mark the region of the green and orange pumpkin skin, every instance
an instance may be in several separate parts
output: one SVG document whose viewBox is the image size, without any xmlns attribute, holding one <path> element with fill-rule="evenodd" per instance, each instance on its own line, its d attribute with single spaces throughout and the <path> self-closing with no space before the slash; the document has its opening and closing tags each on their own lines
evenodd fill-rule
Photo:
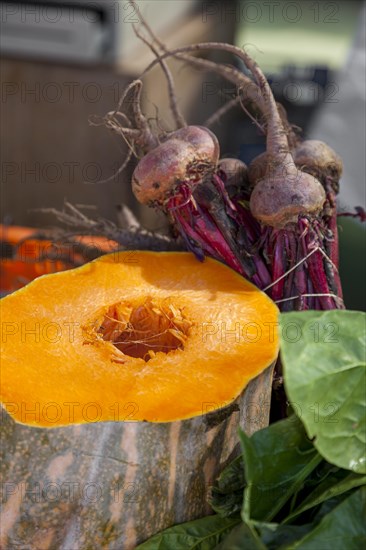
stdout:
<svg viewBox="0 0 366 550">
<path fill-rule="evenodd" d="M 238 452 L 237 430 L 240 425 L 249 434 L 268 424 L 272 366 L 278 354 L 277 309 L 270 299 L 243 278 L 222 264 L 209 259 L 199 264 L 190 253 L 158 253 L 137 251 L 110 254 L 74 270 L 40 277 L 22 289 L 2 300 L 2 371 L 3 424 L 2 428 L 3 490 L 1 547 L 103 549 L 131 549 L 161 529 L 211 513 L 206 501 L 208 489 L 223 468 Z"/>
<path fill-rule="evenodd" d="M 48 238 L 40 238 L 38 229 L 20 226 L 7 226 L 0 224 L 0 239 L 1 251 L 0 274 L 0 292 L 5 293 L 12 292 L 21 288 L 39 276 L 66 270 L 86 263 L 88 260 L 83 250 L 85 246 L 89 254 L 95 257 L 118 249 L 118 243 L 100 236 L 75 236 L 64 244 L 61 238 L 52 240 L 51 233 Z"/>
</svg>

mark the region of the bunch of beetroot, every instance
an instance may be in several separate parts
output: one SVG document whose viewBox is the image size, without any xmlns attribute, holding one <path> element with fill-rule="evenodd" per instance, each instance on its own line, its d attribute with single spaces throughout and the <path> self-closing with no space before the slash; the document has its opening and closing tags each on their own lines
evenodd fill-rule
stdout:
<svg viewBox="0 0 366 550">
<path fill-rule="evenodd" d="M 144 39 L 158 57 L 153 64 L 160 63 L 168 79 L 172 107 L 177 111 L 171 77 L 164 59 L 171 55 L 198 66 L 214 70 L 238 85 L 239 99 L 246 110 L 260 116 L 262 128 L 266 135 L 266 152 L 254 159 L 248 168 L 241 161 L 234 159 L 220 159 L 219 141 L 207 127 L 187 126 L 180 114 L 176 118 L 178 129 L 154 137 L 139 106 L 141 80 L 136 81 L 129 87 L 136 90 L 134 106 L 134 125 L 123 113 L 116 111 L 106 116 L 106 124 L 130 140 L 132 150 L 138 150 L 139 161 L 133 174 L 132 187 L 136 198 L 142 203 L 164 211 L 169 218 L 176 233 L 200 261 L 207 255 L 224 262 L 269 294 L 282 310 L 329 309 L 344 307 L 338 269 L 338 247 L 336 197 L 342 166 L 341 159 L 325 144 L 316 140 L 301 141 L 288 123 L 283 108 L 276 103 L 267 80 L 258 66 L 247 53 L 231 45 L 212 43 L 199 44 L 168 52 L 149 30 L 151 40 Z M 239 57 L 252 74 L 253 80 L 234 68 L 191 56 L 189 52 L 212 49 L 224 50 Z"/>
</svg>

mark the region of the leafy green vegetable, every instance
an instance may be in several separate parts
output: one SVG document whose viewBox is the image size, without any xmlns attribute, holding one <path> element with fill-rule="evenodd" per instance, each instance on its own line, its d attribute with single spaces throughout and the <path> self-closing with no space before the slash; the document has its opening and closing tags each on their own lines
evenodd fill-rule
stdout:
<svg viewBox="0 0 366 550">
<path fill-rule="evenodd" d="M 312 523 L 303 525 L 294 525 L 274 524 L 258 523 L 256 526 L 261 536 L 261 540 L 265 546 L 266 550 L 276 550 L 300 539 L 312 530 L 314 526 Z"/>
<path fill-rule="evenodd" d="M 236 514 L 239 515 L 241 510 L 243 497 L 243 492 L 245 485 L 243 460 L 242 456 L 238 456 L 223 470 L 215 484 L 211 489 L 211 494 L 209 498 L 209 502 L 214 511 L 222 517 L 228 517 Z"/>
<path fill-rule="evenodd" d="M 358 487 L 366 484 L 366 476 L 350 473 L 345 470 L 340 470 L 346 474 L 343 479 L 336 481 L 335 476 L 331 476 L 327 478 L 315 488 L 313 492 L 306 498 L 302 501 L 299 507 L 287 517 L 285 523 L 289 523 L 306 511 L 326 501 Z"/>
<path fill-rule="evenodd" d="M 240 436 L 242 445 L 247 486 L 244 492 L 244 499 L 242 516 L 244 521 L 256 520 L 263 521 L 271 521 L 289 499 L 300 487 L 305 479 L 319 463 L 322 459 L 307 437 L 300 420 L 294 416 L 278 422 L 253 434 L 250 438 L 241 431 Z"/>
<path fill-rule="evenodd" d="M 214 548 L 214 550 L 267 550 L 265 545 L 262 542 L 255 529 L 245 523 L 241 523 L 241 524 L 235 527 L 229 534 L 219 545 Z"/>
<path fill-rule="evenodd" d="M 365 413 L 366 397 L 363 385 L 365 380 L 365 346 L 362 338 L 364 315 L 358 312 L 342 311 L 283 313 L 281 317 L 282 358 L 286 391 L 290 401 L 290 407 L 296 413 L 257 432 L 249 438 L 244 432 L 239 433 L 243 453 L 224 469 L 212 490 L 210 503 L 218 514 L 176 526 L 166 530 L 139 546 L 139 550 L 357 550 L 366 546 L 366 530 L 364 519 L 366 515 L 366 462 L 364 458 L 365 438 Z"/>
<path fill-rule="evenodd" d="M 137 547 L 136 550 L 211 550 L 220 543 L 223 539 L 240 521 L 239 519 L 226 518 L 222 518 L 217 515 L 206 517 L 174 526 L 159 533 Z"/>
<path fill-rule="evenodd" d="M 358 473 L 366 473 L 366 461 L 364 452 L 366 441 L 366 435 L 365 348 L 364 332 L 365 326 L 365 314 L 359 312 L 334 310 L 325 312 L 314 311 L 285 313 L 281 315 L 281 354 L 284 370 L 285 389 L 294 410 L 304 424 L 310 438 L 314 438 L 314 445 L 322 456 L 331 463 Z"/>
<path fill-rule="evenodd" d="M 241 489 L 227 493 L 221 493 L 216 487 L 212 487 L 211 491 L 211 495 L 208 500 L 210 505 L 216 513 L 217 513 L 222 517 L 231 517 L 236 516 L 240 517 L 241 507 L 242 509 L 243 493 L 243 489 Z"/>
<path fill-rule="evenodd" d="M 362 487 L 346 499 L 338 506 L 328 513 L 313 530 L 295 543 L 285 547 L 288 550 L 312 550 L 316 549 L 329 550 L 358 550 L 366 546 L 366 487 Z"/>
<path fill-rule="evenodd" d="M 242 455 L 239 455 L 223 470 L 217 480 L 216 485 L 217 489 L 223 494 L 238 490 L 239 489 L 243 489 L 245 485 L 244 470 L 243 458 Z"/>
</svg>

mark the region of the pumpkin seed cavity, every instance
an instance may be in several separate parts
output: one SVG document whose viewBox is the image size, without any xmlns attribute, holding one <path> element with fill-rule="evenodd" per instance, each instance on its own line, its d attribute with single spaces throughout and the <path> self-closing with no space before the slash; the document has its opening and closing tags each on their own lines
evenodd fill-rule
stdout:
<svg viewBox="0 0 366 550">
<path fill-rule="evenodd" d="M 183 314 L 182 309 L 173 304 L 172 299 L 165 299 L 160 301 L 154 300 L 149 296 L 137 303 L 121 302 L 110 306 L 96 332 L 97 337 L 112 343 L 120 352 L 131 357 L 144 359 L 146 362 L 153 358 L 157 352 L 169 353 L 176 350 L 183 350 L 192 324 Z"/>
</svg>

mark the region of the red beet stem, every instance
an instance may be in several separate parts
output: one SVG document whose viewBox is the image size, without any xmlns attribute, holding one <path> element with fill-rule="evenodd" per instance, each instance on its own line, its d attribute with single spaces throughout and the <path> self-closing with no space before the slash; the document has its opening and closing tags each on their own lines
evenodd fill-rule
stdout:
<svg viewBox="0 0 366 550">
<path fill-rule="evenodd" d="M 302 250 L 301 246 L 298 246 L 297 262 L 299 265 L 296 270 L 295 283 L 297 293 L 300 295 L 300 310 L 308 310 L 309 298 L 303 295 L 310 293 L 308 289 L 307 279 L 307 275 L 305 271 L 304 262 L 301 262 L 301 250 Z"/>
<path fill-rule="evenodd" d="M 236 218 L 239 226 L 244 230 L 249 243 L 248 250 L 252 253 L 252 258 L 256 268 L 256 273 L 252 281 L 260 288 L 263 289 L 270 285 L 272 281 L 269 270 L 261 254 L 262 254 L 261 232 L 260 224 L 255 219 L 248 208 L 245 208 L 241 202 L 235 200 L 235 203 L 237 214 Z"/>
<path fill-rule="evenodd" d="M 313 297 L 314 292 L 314 288 L 311 280 L 308 274 L 306 278 L 307 284 L 307 294 L 310 294 L 307 298 L 308 304 L 309 309 L 320 309 L 320 307 L 316 307 L 316 301 L 314 295 Z M 304 270 L 305 272 L 305 268 L 304 266 Z"/>
<path fill-rule="evenodd" d="M 283 294 L 285 282 L 285 277 L 282 276 L 285 274 L 287 261 L 286 262 L 285 248 L 284 235 L 282 230 L 278 230 L 275 240 L 274 248 L 272 258 L 272 274 L 273 282 L 277 281 L 277 279 L 280 279 L 272 288 L 271 295 L 274 302 L 278 301 L 283 298 Z M 283 277 L 282 279 L 279 278 Z"/>
<path fill-rule="evenodd" d="M 204 261 L 205 253 L 215 258 L 215 252 L 206 241 L 202 247 L 202 245 L 200 237 L 197 233 L 192 227 L 185 219 L 178 210 L 177 214 L 174 210 L 172 213 L 174 220 L 176 224 L 179 229 L 179 233 L 185 241 L 188 249 L 194 253 L 198 260 Z"/>
<path fill-rule="evenodd" d="M 339 269 L 339 244 L 337 220 L 336 199 L 334 193 L 329 193 L 328 197 L 329 202 L 332 209 L 332 213 L 331 217 L 327 221 L 327 225 L 329 232 L 329 238 L 325 242 L 325 250 L 329 258 L 333 265 L 330 265 L 329 268 L 333 274 L 334 285 L 336 294 L 342 299 L 343 298 L 343 294 L 341 282 L 338 267 Z"/>
<path fill-rule="evenodd" d="M 331 294 L 325 272 L 323 262 L 323 254 L 318 250 L 311 254 L 311 256 L 306 260 L 307 262 L 309 272 L 314 288 L 316 294 L 318 294 L 317 299 L 320 305 L 320 309 L 329 310 L 337 308 L 337 304 L 332 297 L 326 295 Z M 306 237 L 307 245 L 307 249 L 306 254 L 308 254 L 311 249 L 318 241 L 313 239 L 313 235 L 311 241 L 308 233 Z"/>
<path fill-rule="evenodd" d="M 294 309 L 300 309 L 297 305 L 299 303 L 299 299 L 297 297 L 297 289 L 295 285 L 295 280 L 296 270 L 292 270 L 286 275 L 284 289 L 284 298 L 289 298 L 283 304 L 283 311 L 290 311 Z M 286 252 L 287 261 L 287 265 L 290 267 L 296 265 L 297 251 L 297 245 L 295 235 L 292 231 L 283 230 L 284 236 Z"/>
<path fill-rule="evenodd" d="M 233 213 L 236 212 L 236 207 L 232 201 L 231 200 L 225 187 L 225 185 L 221 178 L 217 176 L 219 175 L 214 174 L 213 177 L 213 181 L 215 184 L 222 198 L 224 203 L 227 208 L 227 211 L 228 215 L 233 216 Z"/>
<path fill-rule="evenodd" d="M 182 229 L 181 234 L 186 235 L 189 240 L 187 244 L 192 251 L 197 255 L 197 250 L 201 250 L 211 256 L 224 262 L 238 272 L 247 277 L 247 274 L 213 221 L 208 213 L 199 208 L 199 210 L 195 209 L 191 201 L 189 201 L 185 204 L 179 204 L 181 198 L 176 196 L 171 199 L 168 204 L 168 208 L 173 216 L 178 226 Z"/>
</svg>

